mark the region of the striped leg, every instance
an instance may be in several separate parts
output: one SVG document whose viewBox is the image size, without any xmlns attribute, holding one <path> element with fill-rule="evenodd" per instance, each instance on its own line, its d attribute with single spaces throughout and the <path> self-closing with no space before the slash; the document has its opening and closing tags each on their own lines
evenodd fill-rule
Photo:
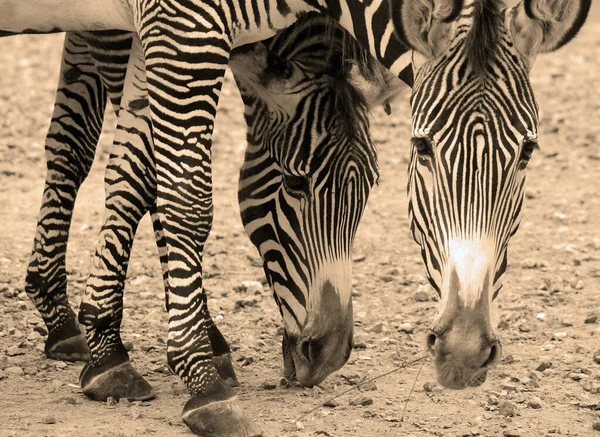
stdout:
<svg viewBox="0 0 600 437">
<path fill-rule="evenodd" d="M 123 288 L 133 239 L 140 220 L 154 202 L 156 183 L 154 168 L 150 121 L 147 115 L 147 94 L 143 60 L 132 56 L 129 63 L 119 114 L 119 121 L 112 152 L 105 176 L 106 206 L 104 223 L 99 238 L 95 259 L 79 314 L 79 321 L 85 328 L 92 359 L 83 370 L 80 379 L 83 392 L 94 399 L 103 400 L 109 397 L 135 399 L 148 399 L 154 396 L 152 388 L 132 367 L 120 337 L 120 327 L 123 309 Z"/>
<path fill-rule="evenodd" d="M 231 41 L 217 29 L 194 24 L 189 30 L 181 28 L 196 21 L 184 19 L 191 13 L 204 17 L 220 17 L 215 10 L 201 10 L 200 6 L 186 2 L 186 8 L 178 9 L 178 5 L 170 4 L 175 10 L 166 10 L 157 5 L 155 10 L 143 11 L 144 22 L 140 24 L 140 36 L 143 42 L 153 126 L 157 180 L 157 213 L 165 237 L 168 269 L 167 288 L 169 320 L 168 351 L 168 364 L 184 381 L 192 397 L 184 407 L 183 420 L 197 434 L 215 436 L 254 436 L 262 434 L 240 409 L 235 394 L 219 375 L 212 362 L 212 348 L 208 333 L 210 322 L 202 280 L 202 252 L 212 225 L 212 207 L 211 141 L 219 94 L 231 47 Z M 157 37 L 166 33 L 173 35 L 169 39 Z M 206 26 L 216 25 L 207 21 Z"/>
<path fill-rule="evenodd" d="M 78 190 L 90 170 L 101 129 L 106 101 L 106 94 L 84 40 L 76 34 L 70 33 L 66 36 L 54 111 L 46 140 L 47 175 L 33 249 L 27 273 L 25 290 L 40 313 L 48 329 L 45 351 L 48 358 L 73 361 L 89 359 L 89 351 L 67 298 L 67 278 L 65 264 L 68 236 L 74 205 Z"/>
<path fill-rule="evenodd" d="M 208 315 L 207 324 L 208 335 L 212 348 L 213 355 L 212 362 L 221 378 L 233 388 L 239 385 L 231 359 L 231 350 L 228 343 L 214 322 L 209 313 Z M 150 209 L 162 270 L 163 272 L 163 280 L 165 287 L 167 291 L 168 269 L 166 242 L 163 230 L 159 220 L 155 202 Z M 167 309 L 169 308 L 168 299 L 168 293 L 166 293 L 165 298 Z M 208 308 L 205 310 L 208 313 Z"/>
</svg>

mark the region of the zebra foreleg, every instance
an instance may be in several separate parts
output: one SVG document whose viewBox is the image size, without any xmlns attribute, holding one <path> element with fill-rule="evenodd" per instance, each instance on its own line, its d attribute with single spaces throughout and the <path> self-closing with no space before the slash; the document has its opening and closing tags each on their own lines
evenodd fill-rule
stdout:
<svg viewBox="0 0 600 437">
<path fill-rule="evenodd" d="M 148 4 L 140 16 L 149 17 L 140 23 L 146 63 L 152 119 L 157 181 L 157 213 L 165 237 L 168 274 L 167 283 L 167 299 L 169 318 L 169 329 L 167 355 L 169 365 L 183 380 L 192 396 L 183 409 L 183 420 L 193 432 L 209 437 L 250 437 L 263 435 L 242 411 L 234 391 L 220 376 L 213 363 L 213 348 L 209 335 L 210 316 L 207 310 L 202 278 L 202 257 L 204 246 L 212 225 L 213 212 L 212 193 L 211 144 L 219 93 L 231 49 L 231 42 L 222 29 L 205 28 L 191 21 L 178 19 L 171 21 L 171 17 L 186 16 L 196 7 L 202 16 L 221 17 L 221 12 L 201 10 L 213 6 L 209 4 L 185 4 L 193 9 L 177 9 L 178 5 L 175 1 L 171 6 L 175 9 L 167 14 L 156 4 Z M 177 38 L 159 38 L 168 28 Z M 190 23 L 192 28 L 183 28 Z"/>
<path fill-rule="evenodd" d="M 106 103 L 106 94 L 84 40 L 76 34 L 68 33 L 65 40 L 55 107 L 45 144 L 47 164 L 47 175 L 33 249 L 27 273 L 25 290 L 40 313 L 48 329 L 45 351 L 47 358 L 72 361 L 89 360 L 89 350 L 67 298 L 67 277 L 65 263 L 69 230 L 75 201 L 79 188 L 90 170 L 101 129 Z"/>
<path fill-rule="evenodd" d="M 240 385 L 234 370 L 231 358 L 231 350 L 228 343 L 214 322 L 207 308 L 205 312 L 209 313 L 207 330 L 213 353 L 212 362 L 220 377 L 233 388 Z M 152 217 L 152 221 L 162 269 L 165 288 L 167 291 L 168 267 L 165 237 L 156 212 L 156 203 L 154 203 L 150 210 Z M 165 301 L 168 309 L 168 293 L 165 293 Z"/>
<path fill-rule="evenodd" d="M 84 393 L 96 400 L 104 400 L 109 397 L 142 400 L 153 398 L 154 393 L 151 387 L 129 363 L 129 357 L 121 341 L 120 332 L 123 310 L 123 287 L 135 232 L 141 219 L 154 202 L 156 187 L 150 120 L 148 112 L 146 87 L 143 61 L 131 56 L 119 114 L 119 122 L 111 155 L 105 176 L 106 204 L 105 216 L 93 265 L 80 311 L 79 320 L 86 330 L 86 337 L 91 351 L 91 360 L 82 371 L 80 382 Z"/>
</svg>

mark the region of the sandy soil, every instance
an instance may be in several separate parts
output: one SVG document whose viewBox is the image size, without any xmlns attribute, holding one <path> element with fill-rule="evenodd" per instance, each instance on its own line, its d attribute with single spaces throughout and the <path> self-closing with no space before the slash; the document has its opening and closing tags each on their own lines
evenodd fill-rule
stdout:
<svg viewBox="0 0 600 437">
<path fill-rule="evenodd" d="M 360 380 L 385 373 L 421 355 L 425 330 L 435 311 L 434 293 L 426 283 L 419 251 L 409 235 L 405 189 L 409 130 L 408 94 L 395 104 L 391 118 L 376 110 L 372 132 L 380 148 L 381 184 L 374 190 L 358 234 L 355 248 L 354 301 L 357 346 L 346 366 L 315 389 L 280 389 L 278 385 L 282 370 L 278 329 L 281 320 L 267 288 L 255 294 L 239 290 L 244 281 L 264 281 L 257 254 L 241 229 L 236 198 L 237 174 L 246 142 L 240 100 L 230 78 L 224 89 L 214 147 L 216 218 L 205 261 L 211 310 L 233 347 L 241 404 L 270 436 L 555 436 L 598 436 L 592 425 L 600 420 L 600 367 L 592 357 L 600 348 L 600 324 L 587 322 L 600 313 L 600 212 L 599 89 L 597 85 L 600 51 L 600 30 L 590 24 L 577 41 L 556 55 L 539 57 L 532 79 L 542 111 L 541 153 L 536 153 L 530 165 L 525 211 L 521 229 L 512 241 L 504 288 L 499 297 L 504 359 L 481 388 L 457 392 L 437 387 L 430 362 L 426 363 L 417 379 L 419 366 L 412 366 L 379 379 L 365 391 L 355 390 L 339 398 L 336 408 L 322 407 L 296 423 L 301 415 Z M 132 363 L 154 386 L 159 396 L 150 402 L 110 406 L 88 400 L 77 386 L 81 366 L 44 359 L 43 338 L 33 330 L 43 323 L 22 290 L 44 179 L 44 138 L 52 108 L 62 36 L 13 38 L 0 40 L 0 202 L 0 414 L 0 436 L 166 436 L 191 435 L 179 417 L 187 396 L 183 384 L 166 369 L 166 320 L 159 266 L 149 220 L 143 220 L 135 243 L 126 290 L 123 339 L 132 343 Z M 71 302 L 79 303 L 102 217 L 102 179 L 113 122 L 111 117 L 96 164 L 81 191 L 74 220 L 68 260 Z M 20 344 L 24 355 L 6 356 L 7 348 Z M 403 323 L 411 323 L 415 331 L 411 335 L 397 329 Z M 552 363 L 548 370 L 535 371 L 542 362 Z M 407 407 L 405 402 L 414 382 L 415 390 Z"/>
</svg>

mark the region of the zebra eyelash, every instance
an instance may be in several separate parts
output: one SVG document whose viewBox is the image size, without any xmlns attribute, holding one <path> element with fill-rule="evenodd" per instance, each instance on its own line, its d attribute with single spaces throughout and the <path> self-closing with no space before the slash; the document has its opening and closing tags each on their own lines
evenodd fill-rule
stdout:
<svg viewBox="0 0 600 437">
<path fill-rule="evenodd" d="M 295 197 L 308 196 L 309 194 L 310 185 L 308 177 L 299 175 L 283 174 L 283 183 L 286 190 L 289 194 Z"/>
<path fill-rule="evenodd" d="M 520 158 L 519 158 L 521 162 L 527 163 L 530 159 L 535 150 L 539 150 L 540 148 L 537 140 L 530 139 L 526 138 L 523 142 L 521 149 Z"/>
<path fill-rule="evenodd" d="M 417 153 L 420 157 L 429 157 L 433 156 L 433 143 L 430 138 L 422 136 L 417 137 L 412 137 L 411 140 L 412 145 L 415 149 Z"/>
</svg>

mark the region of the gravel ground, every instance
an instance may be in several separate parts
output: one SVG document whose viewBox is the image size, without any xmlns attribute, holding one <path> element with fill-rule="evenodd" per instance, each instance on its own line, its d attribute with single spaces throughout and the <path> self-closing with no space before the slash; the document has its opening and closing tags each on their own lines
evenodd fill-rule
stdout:
<svg viewBox="0 0 600 437">
<path fill-rule="evenodd" d="M 409 131 L 408 93 L 398 99 L 389 118 L 381 110 L 374 113 L 373 134 L 380 148 L 381 181 L 373 193 L 356 239 L 354 273 L 355 349 L 347 365 L 315 389 L 281 389 L 278 385 L 282 370 L 279 336 L 280 318 L 268 288 L 246 289 L 244 281 L 264 281 L 258 256 L 243 232 L 236 203 L 237 172 L 243 158 L 245 136 L 241 102 L 230 77 L 226 82 L 214 139 L 215 223 L 205 259 L 210 308 L 233 347 L 242 405 L 270 436 L 585 436 L 600 435 L 593 426 L 600 427 L 600 296 L 598 290 L 600 278 L 600 151 L 598 147 L 600 103 L 597 72 L 600 67 L 600 28 L 590 23 L 574 44 L 554 55 L 540 56 L 531 78 L 542 110 L 541 149 L 530 163 L 523 223 L 510 245 L 509 267 L 499 301 L 504 358 L 482 387 L 458 392 L 436 386 L 431 363 L 407 367 L 336 399 L 336 406 L 319 408 L 300 420 L 301 415 L 362 380 L 386 373 L 423 354 L 424 334 L 437 306 L 432 289 L 427 285 L 419 252 L 409 233 L 405 190 Z M 166 321 L 160 270 L 149 219 L 144 218 L 135 243 L 126 289 L 123 339 L 131 343 L 133 364 L 157 390 L 159 396 L 150 402 L 109 405 L 89 401 L 76 384 L 82 365 L 44 359 L 42 321 L 22 290 L 44 179 L 43 141 L 52 109 L 62 39 L 60 35 L 4 38 L 0 42 L 0 174 L 0 268 L 0 436 L 166 436 L 191 435 L 179 417 L 187 396 L 184 386 L 166 367 Z M 88 273 L 102 216 L 103 174 L 115 118 L 109 117 L 100 153 L 78 199 L 68 258 L 71 301 L 78 303 Z"/>
</svg>

